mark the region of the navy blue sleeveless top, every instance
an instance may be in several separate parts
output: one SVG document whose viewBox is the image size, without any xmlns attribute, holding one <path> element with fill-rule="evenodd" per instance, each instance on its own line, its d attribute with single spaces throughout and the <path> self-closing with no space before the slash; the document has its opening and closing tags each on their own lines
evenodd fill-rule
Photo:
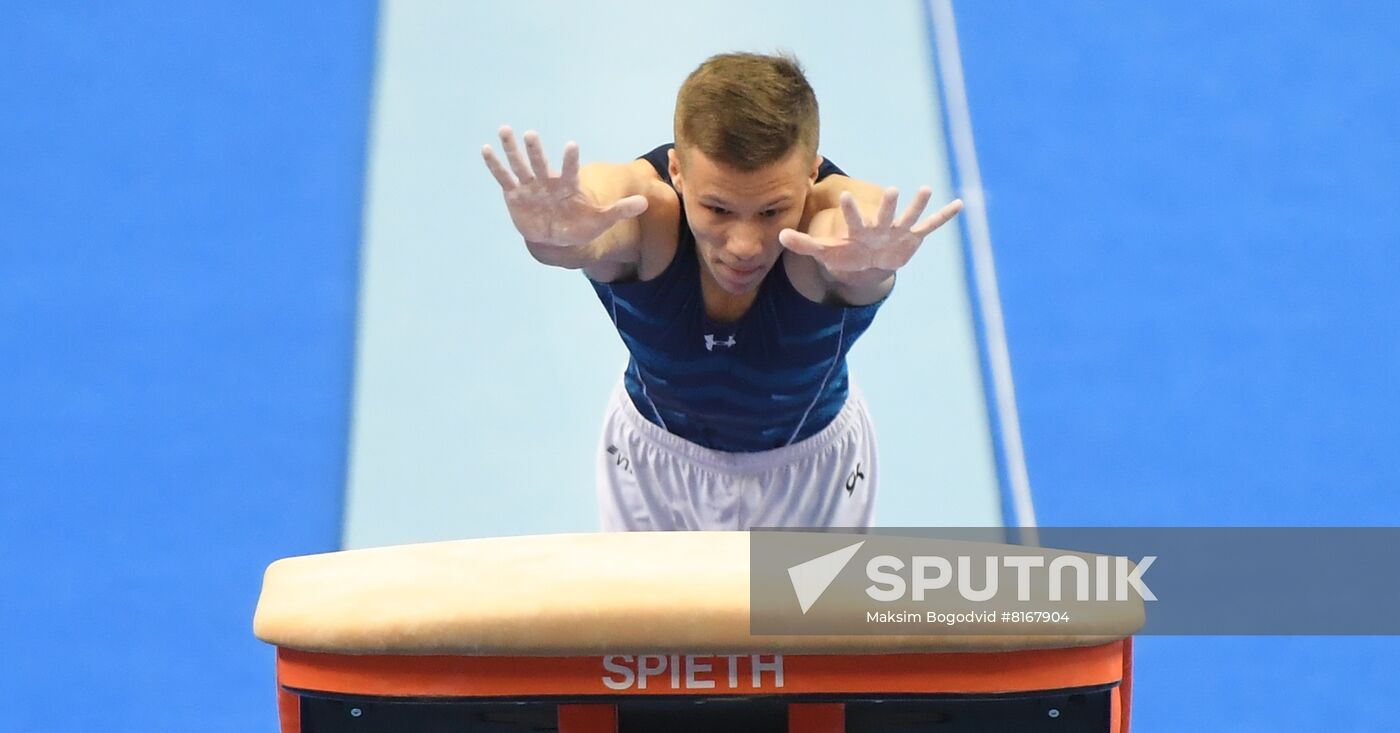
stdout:
<svg viewBox="0 0 1400 733">
<path fill-rule="evenodd" d="M 846 401 L 849 389 L 846 356 L 854 342 L 869 326 L 882 301 L 867 306 L 847 307 L 814 303 L 799 293 L 788 279 L 781 258 L 760 283 L 755 302 L 739 320 L 724 324 L 708 318 L 703 305 L 696 241 L 681 206 L 678 249 L 662 274 L 652 280 L 608 283 L 590 281 L 631 355 L 624 377 L 625 389 L 641 415 L 669 432 L 701 446 L 727 452 L 755 452 L 782 447 L 813 435 L 833 421 Z M 672 145 L 664 145 L 643 156 L 670 185 L 667 154 Z M 824 161 L 817 180 L 842 171 Z"/>
</svg>

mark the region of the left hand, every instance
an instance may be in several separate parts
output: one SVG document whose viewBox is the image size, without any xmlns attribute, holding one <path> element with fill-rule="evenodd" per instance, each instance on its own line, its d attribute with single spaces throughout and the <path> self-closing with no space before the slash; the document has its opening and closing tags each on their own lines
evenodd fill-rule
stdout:
<svg viewBox="0 0 1400 733">
<path fill-rule="evenodd" d="M 839 198 L 841 216 L 813 217 L 810 234 L 786 228 L 779 235 L 779 242 L 788 249 L 815 259 L 835 282 L 851 286 L 871 285 L 882 282 L 911 259 L 927 235 L 954 217 L 964 207 L 961 199 L 955 199 L 933 215 L 915 223 L 926 207 L 932 195 L 931 189 L 924 187 L 918 191 L 909 207 L 896 222 L 894 217 L 898 196 L 896 188 L 886 189 L 873 221 L 863 218 L 851 193 L 843 192 Z"/>
</svg>

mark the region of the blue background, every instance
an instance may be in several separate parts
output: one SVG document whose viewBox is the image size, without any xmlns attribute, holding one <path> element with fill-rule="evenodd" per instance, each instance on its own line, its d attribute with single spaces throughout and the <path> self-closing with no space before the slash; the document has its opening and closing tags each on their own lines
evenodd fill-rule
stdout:
<svg viewBox="0 0 1400 733">
<path fill-rule="evenodd" d="M 1393 3 L 1127 3 L 1065 2 L 956 3 L 963 61 L 989 212 L 1029 470 L 1041 524 L 1053 526 L 1293 526 L 1400 525 L 1400 418 L 1400 253 L 1400 14 Z M 1391 730 L 1400 705 L 1397 638 L 1156 638 L 1137 639 L 1135 731 Z"/>
<path fill-rule="evenodd" d="M 269 3 L 11 3 L 0 18 L 0 420 L 0 731 L 248 731 L 277 729 L 271 650 L 251 638 L 251 619 L 264 567 L 280 556 L 336 549 L 339 541 L 354 327 L 361 192 L 375 25 L 374 5 Z"/>
<path fill-rule="evenodd" d="M 11 5 L 0 30 L 0 382 L 0 707 L 4 730 L 273 730 L 272 652 L 251 638 L 250 620 L 262 569 L 276 557 L 336 548 L 341 528 L 363 181 L 376 15 L 374 4 L 53 4 Z M 1400 525 L 1400 505 L 1389 492 L 1400 477 L 1399 366 L 1400 206 L 1400 20 L 1389 2 L 1337 4 L 959 3 L 959 32 L 990 215 L 1032 485 L 1044 525 Z M 1397 708 L 1396 639 L 1178 639 L 1140 638 L 1135 730 L 1390 729 Z"/>
</svg>

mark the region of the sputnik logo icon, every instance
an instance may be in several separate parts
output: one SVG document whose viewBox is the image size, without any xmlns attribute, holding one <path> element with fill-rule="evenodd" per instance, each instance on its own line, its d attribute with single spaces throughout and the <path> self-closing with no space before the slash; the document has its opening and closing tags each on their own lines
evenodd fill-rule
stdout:
<svg viewBox="0 0 1400 733">
<path fill-rule="evenodd" d="M 802 611 L 804 615 L 821 596 L 854 556 L 864 542 L 863 540 L 847 547 L 837 550 L 788 568 L 788 573 Z"/>
</svg>

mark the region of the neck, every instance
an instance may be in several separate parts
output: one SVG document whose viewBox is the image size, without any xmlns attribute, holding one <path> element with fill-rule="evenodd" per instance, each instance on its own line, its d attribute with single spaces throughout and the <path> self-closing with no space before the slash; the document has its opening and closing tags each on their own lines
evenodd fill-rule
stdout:
<svg viewBox="0 0 1400 733">
<path fill-rule="evenodd" d="M 727 292 L 714 281 L 707 267 L 702 265 L 700 269 L 700 281 L 703 301 L 706 314 L 710 319 L 720 322 L 732 322 L 742 317 L 752 305 L 758 293 L 758 285 L 747 292 L 737 295 Z"/>
</svg>

